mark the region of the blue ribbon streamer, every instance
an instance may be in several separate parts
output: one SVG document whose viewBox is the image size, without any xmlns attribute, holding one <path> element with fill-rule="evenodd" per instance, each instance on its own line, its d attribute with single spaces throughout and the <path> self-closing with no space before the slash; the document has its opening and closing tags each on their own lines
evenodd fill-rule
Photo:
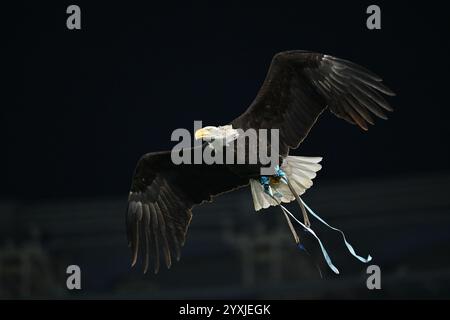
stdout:
<svg viewBox="0 0 450 320">
<path fill-rule="evenodd" d="M 315 237 L 319 244 L 321 248 L 324 258 L 331 270 L 337 274 L 339 274 L 339 270 L 333 265 L 332 261 L 320 239 L 313 230 L 305 225 L 301 222 L 286 208 L 280 203 L 279 204 L 280 208 L 286 213 L 290 215 L 294 220 L 304 228 L 304 230 L 310 233 Z M 272 189 L 269 184 L 268 188 L 264 188 L 266 193 L 272 197 L 274 197 L 273 194 Z M 262 181 L 261 182 L 263 185 Z"/>
<path fill-rule="evenodd" d="M 300 224 L 303 228 L 314 236 L 318 242 L 320 246 L 325 260 L 330 268 L 334 273 L 339 274 L 339 270 L 333 264 L 330 257 L 320 239 L 313 230 L 305 225 L 301 222 L 286 208 L 281 204 L 280 203 L 280 207 L 293 218 L 296 222 Z"/>
<path fill-rule="evenodd" d="M 369 254 L 366 259 L 362 257 L 357 254 L 356 253 L 352 245 L 348 242 L 344 232 L 341 230 L 330 225 L 318 215 L 300 198 L 300 200 L 310 214 L 326 226 L 331 229 L 339 232 L 342 236 L 345 244 L 349 252 L 356 258 L 363 263 L 368 263 L 373 259 Z M 308 232 L 312 234 L 316 239 L 321 247 L 322 253 L 327 263 L 331 270 L 337 274 L 339 274 L 339 271 L 333 264 L 330 257 L 327 252 L 320 239 L 313 230 L 305 225 L 301 222 L 286 208 L 280 203 L 279 205 L 283 211 L 287 213 Z M 260 181 L 263 186 L 266 193 L 273 197 L 273 194 L 270 185 L 270 179 L 266 176 L 261 176 Z M 275 176 L 280 177 L 283 182 L 287 184 L 287 177 L 284 171 L 278 166 L 276 166 L 275 171 Z"/>
<path fill-rule="evenodd" d="M 310 208 L 307 205 L 301 198 L 300 199 L 302 203 L 312 216 L 313 216 L 318 220 L 329 228 L 333 230 L 338 231 L 343 237 L 344 242 L 348 250 L 353 256 L 359 260 L 364 263 L 369 263 L 372 259 L 372 258 L 369 253 L 368 258 L 364 258 L 358 255 L 355 251 L 352 245 L 348 242 L 344 232 L 341 230 L 330 225 L 319 216 Z"/>
</svg>

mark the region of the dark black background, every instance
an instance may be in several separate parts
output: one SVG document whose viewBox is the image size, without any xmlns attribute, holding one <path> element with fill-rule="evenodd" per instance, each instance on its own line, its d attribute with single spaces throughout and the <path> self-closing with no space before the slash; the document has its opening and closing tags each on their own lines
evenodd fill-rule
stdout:
<svg viewBox="0 0 450 320">
<path fill-rule="evenodd" d="M 354 61 L 378 73 L 398 95 L 390 101 L 396 110 L 387 122 L 380 119 L 366 134 L 327 113 L 322 117 L 298 152 L 307 155 L 321 155 L 325 158 L 322 179 L 345 179 L 395 175 L 416 172 L 445 171 L 449 170 L 448 81 L 449 67 L 448 14 L 441 2 L 377 1 L 382 9 L 382 30 L 369 31 L 366 27 L 366 8 L 371 2 L 304 1 L 282 2 L 208 3 L 102 2 L 77 2 L 82 8 L 82 31 L 71 31 L 66 28 L 66 7 L 72 2 L 63 1 L 51 4 L 43 1 L 25 4 L 3 13 L 11 21 L 7 49 L 11 56 L 5 61 L 12 71 L 8 81 L 13 87 L 4 98 L 1 109 L 2 151 L 2 173 L 1 194 L 5 197 L 28 199 L 127 194 L 134 164 L 143 153 L 169 148 L 175 144 L 169 141 L 172 130 L 181 127 L 191 129 L 193 120 L 201 120 L 208 125 L 222 125 L 239 115 L 251 102 L 264 79 L 270 60 L 276 52 L 292 49 L 303 49 L 326 53 Z"/>
<path fill-rule="evenodd" d="M 450 179 L 448 75 L 449 71 L 449 11 L 443 1 L 304 1 L 286 2 L 166 2 L 96 1 L 20 2 L 2 6 L 0 19 L 6 26 L 2 27 L 3 79 L 0 112 L 0 297 L 173 298 L 411 298 L 448 297 L 450 285 L 449 199 L 447 195 Z M 301 49 L 330 54 L 356 62 L 380 75 L 397 96 L 389 99 L 395 110 L 388 121 L 380 120 L 366 133 L 325 112 L 295 154 L 324 156 L 323 166 L 306 201 L 332 223 L 346 230 L 361 254 L 371 252 L 383 271 L 383 288 L 382 292 L 368 291 L 365 285 L 365 267 L 347 255 L 338 234 L 319 230 L 342 274 L 338 277 L 324 270 L 324 279 L 319 279 L 315 269 L 306 265 L 312 260 L 300 255 L 289 240 L 280 251 L 285 256 L 272 260 L 287 264 L 286 277 L 276 282 L 256 280 L 249 288 L 241 280 L 240 251 L 220 237 L 229 220 L 238 226 L 240 233 L 256 241 L 273 235 L 273 230 L 258 232 L 258 222 L 270 227 L 281 220 L 279 214 L 253 215 L 250 193 L 233 194 L 221 202 L 198 208 L 181 262 L 158 276 L 142 275 L 140 269 L 130 271 L 123 215 L 134 165 L 143 153 L 171 148 L 170 135 L 175 128 L 192 128 L 194 120 L 202 120 L 205 125 L 223 125 L 242 113 L 252 101 L 264 79 L 272 56 L 279 51 Z M 34 265 L 33 278 L 22 270 L 20 260 L 1 260 L 6 256 L 23 257 L 32 247 L 48 258 L 43 272 Z M 82 266 L 84 290 L 79 293 L 68 292 L 65 287 L 65 269 L 70 263 Z M 366 28 L 366 6 L 376 3 L 382 8 L 382 29 L 371 31 Z M 66 29 L 66 9 L 71 3 L 81 6 L 82 30 Z M 7 272 L 8 268 L 20 278 L 33 279 L 29 290 Z M 316 243 L 311 241 L 308 250 L 317 251 Z M 260 263 L 260 270 L 270 267 L 269 263 Z"/>
</svg>

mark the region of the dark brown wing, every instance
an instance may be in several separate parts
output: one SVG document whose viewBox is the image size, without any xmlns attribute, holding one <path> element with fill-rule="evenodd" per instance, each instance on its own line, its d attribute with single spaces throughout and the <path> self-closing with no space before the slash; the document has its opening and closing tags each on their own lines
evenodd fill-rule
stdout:
<svg viewBox="0 0 450 320">
<path fill-rule="evenodd" d="M 319 116 L 327 106 L 337 116 L 365 130 L 369 129 L 367 123 L 373 124 L 373 115 L 387 120 L 385 111 L 393 111 L 382 95 L 394 96 L 393 92 L 381 83 L 381 78 L 366 69 L 351 62 L 326 55 L 302 51 L 288 51 L 276 54 L 272 61 L 266 78 L 254 101 L 246 111 L 232 122 L 234 128 L 246 129 L 251 128 L 258 129 L 262 128 L 267 129 L 275 128 L 280 130 L 280 153 L 284 155 L 288 153 L 289 148 L 297 148 L 307 135 Z"/>
<path fill-rule="evenodd" d="M 180 259 L 180 248 L 185 244 L 186 233 L 192 217 L 191 211 L 192 207 L 205 201 L 211 201 L 213 196 L 223 193 L 248 184 L 248 179 L 243 179 L 230 172 L 224 165 L 190 165 L 184 164 L 176 165 L 171 161 L 170 152 L 148 153 L 139 160 L 133 177 L 126 218 L 128 242 L 132 252 L 132 266 L 137 262 L 139 252 L 143 253 L 144 263 L 144 273 L 148 269 L 150 258 L 154 259 L 154 272 L 159 272 L 160 259 L 164 259 L 166 265 L 169 269 L 173 258 Z"/>
</svg>

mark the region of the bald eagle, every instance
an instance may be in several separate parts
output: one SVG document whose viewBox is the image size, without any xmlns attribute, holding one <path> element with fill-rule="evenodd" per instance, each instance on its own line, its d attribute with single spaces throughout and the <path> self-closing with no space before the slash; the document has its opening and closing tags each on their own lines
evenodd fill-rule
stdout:
<svg viewBox="0 0 450 320">
<path fill-rule="evenodd" d="M 244 113 L 226 125 L 205 127 L 195 132 L 195 138 L 204 140 L 200 148 L 221 148 L 216 142 L 236 140 L 236 129 L 279 129 L 279 151 L 280 165 L 272 176 L 262 176 L 260 170 L 261 164 L 173 164 L 170 151 L 148 153 L 142 156 L 138 162 L 133 175 L 126 216 L 127 235 L 132 257 L 132 267 L 136 263 L 141 252 L 145 274 L 152 259 L 155 273 L 159 271 L 161 259 L 169 269 L 173 259 L 180 260 L 180 251 L 186 240 L 186 235 L 192 216 L 192 207 L 211 201 L 218 195 L 250 185 L 255 211 L 274 205 L 282 207 L 296 242 L 301 242 L 290 220 L 294 219 L 300 223 L 282 204 L 296 200 L 302 209 L 304 222 L 302 226 L 311 232 L 307 210 L 324 223 L 299 197 L 311 186 L 317 171 L 321 169 L 320 157 L 289 156 L 289 151 L 298 147 L 305 138 L 323 111 L 329 109 L 334 115 L 366 131 L 374 122 L 374 116 L 387 120 L 386 111 L 394 111 L 383 96 L 395 96 L 393 92 L 384 85 L 380 77 L 355 63 L 324 54 L 297 50 L 277 53 L 273 58 L 265 80 L 255 99 Z M 346 242 L 351 253 L 353 248 Z M 330 258 L 324 253 L 326 259 Z"/>
</svg>

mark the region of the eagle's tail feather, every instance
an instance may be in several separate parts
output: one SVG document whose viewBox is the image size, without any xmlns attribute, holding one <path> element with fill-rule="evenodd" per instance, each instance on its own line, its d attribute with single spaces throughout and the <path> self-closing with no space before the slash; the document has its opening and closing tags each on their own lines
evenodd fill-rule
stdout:
<svg viewBox="0 0 450 320">
<path fill-rule="evenodd" d="M 280 182 L 275 185 L 271 185 L 272 188 L 281 195 L 280 201 L 283 203 L 288 203 L 295 200 L 299 196 L 305 193 L 313 184 L 312 180 L 316 177 L 316 172 L 320 170 L 322 166 L 318 163 L 323 159 L 320 157 L 288 156 L 283 161 L 280 168 L 286 173 L 290 186 L 280 181 Z M 279 204 L 267 194 L 264 191 L 264 189 L 259 181 L 251 178 L 250 183 L 254 207 L 256 211 L 277 205 Z M 302 205 L 300 205 L 304 214 L 306 213 Z"/>
</svg>

